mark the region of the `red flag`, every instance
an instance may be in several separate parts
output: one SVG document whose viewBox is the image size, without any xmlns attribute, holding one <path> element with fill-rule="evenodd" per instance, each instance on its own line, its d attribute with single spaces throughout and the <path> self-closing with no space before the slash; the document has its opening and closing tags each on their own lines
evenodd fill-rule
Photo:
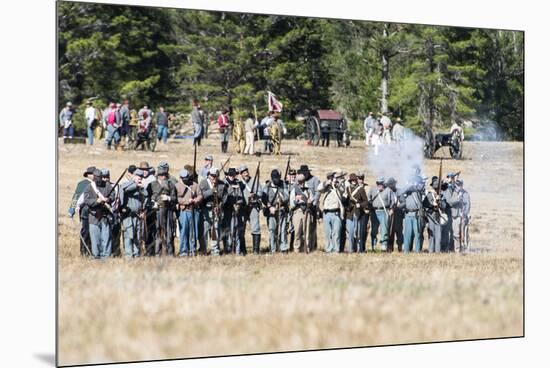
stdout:
<svg viewBox="0 0 550 368">
<path fill-rule="evenodd" d="M 279 101 L 277 100 L 275 96 L 272 92 L 268 91 L 268 107 L 269 111 L 281 112 L 283 108 L 283 104 Z"/>
</svg>

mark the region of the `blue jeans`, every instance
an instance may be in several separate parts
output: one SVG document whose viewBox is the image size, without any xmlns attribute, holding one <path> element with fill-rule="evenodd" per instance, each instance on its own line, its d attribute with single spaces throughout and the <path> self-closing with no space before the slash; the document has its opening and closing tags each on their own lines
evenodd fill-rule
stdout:
<svg viewBox="0 0 550 368">
<path fill-rule="evenodd" d="M 407 213 L 405 216 L 403 253 L 409 253 L 411 248 L 411 244 L 414 237 L 415 245 L 414 252 L 420 252 L 422 247 L 422 237 L 418 215 L 418 213 Z"/>
<path fill-rule="evenodd" d="M 87 129 L 88 144 L 93 145 L 94 129 L 93 131 L 92 127 L 88 126 Z"/>
<path fill-rule="evenodd" d="M 382 251 L 386 251 L 388 243 L 388 232 L 389 234 L 388 223 L 386 213 L 383 209 L 379 210 L 375 210 L 374 215 L 370 218 L 372 219 L 371 224 L 371 242 L 373 250 L 377 241 L 378 232 L 380 231 L 380 242 Z"/>
<path fill-rule="evenodd" d="M 196 239 L 198 239 L 199 223 L 199 210 L 189 211 L 184 211 L 186 210 L 180 212 L 179 218 L 180 232 L 180 245 L 179 256 L 195 255 L 196 247 Z"/>
<path fill-rule="evenodd" d="M 278 216 L 279 220 L 277 224 L 277 216 L 270 215 L 268 218 L 268 225 L 269 237 L 270 249 L 271 253 L 275 253 L 277 248 L 277 243 L 279 243 L 279 251 L 286 251 L 289 249 L 289 245 L 287 241 L 287 217 L 285 212 L 280 211 Z"/>
<path fill-rule="evenodd" d="M 339 252 L 340 246 L 340 239 L 341 229 L 342 223 L 338 212 L 325 212 L 323 216 L 324 227 L 325 233 L 325 252 L 330 253 L 335 252 Z"/>
<path fill-rule="evenodd" d="M 111 228 L 107 218 L 103 217 L 97 224 L 90 224 L 90 236 L 92 248 L 92 256 L 97 259 L 98 258 L 105 259 L 111 255 Z"/>
<path fill-rule="evenodd" d="M 63 136 L 66 137 L 73 137 L 74 135 L 74 128 L 71 123 L 71 125 L 67 128 L 64 128 L 63 131 Z"/>
<path fill-rule="evenodd" d="M 157 139 L 161 140 L 162 138 L 163 143 L 165 143 L 167 142 L 168 134 L 168 127 L 164 125 L 158 125 L 157 130 Z"/>
<path fill-rule="evenodd" d="M 118 128 L 115 129 L 113 125 L 107 125 L 107 132 L 108 132 L 106 140 L 106 143 L 109 148 L 112 142 L 114 138 L 114 144 L 118 145 L 120 141 L 120 136 Z"/>
<path fill-rule="evenodd" d="M 139 220 L 137 216 L 130 216 L 123 219 L 122 222 L 124 238 L 124 249 L 125 257 L 128 258 L 139 257 L 139 236 L 140 224 Z"/>
<path fill-rule="evenodd" d="M 348 246 L 346 251 L 351 252 L 357 251 L 358 252 L 364 252 L 364 236 L 362 235 L 365 231 L 365 223 L 363 220 L 364 215 L 360 218 L 354 215 L 352 219 L 346 219 L 346 234 L 348 241 Z M 363 243 L 361 241 L 363 237 Z"/>
</svg>

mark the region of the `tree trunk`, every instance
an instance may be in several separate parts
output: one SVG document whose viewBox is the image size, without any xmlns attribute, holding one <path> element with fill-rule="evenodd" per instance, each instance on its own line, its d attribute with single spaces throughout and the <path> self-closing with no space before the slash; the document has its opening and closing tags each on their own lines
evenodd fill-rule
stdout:
<svg viewBox="0 0 550 368">
<path fill-rule="evenodd" d="M 388 95 L 389 69 L 389 57 L 387 49 L 383 49 L 381 53 L 382 70 L 381 91 L 381 112 L 384 114 L 388 112 L 388 101 L 387 103 Z M 384 24 L 383 33 L 383 38 L 387 38 L 388 36 L 387 26 Z"/>
</svg>

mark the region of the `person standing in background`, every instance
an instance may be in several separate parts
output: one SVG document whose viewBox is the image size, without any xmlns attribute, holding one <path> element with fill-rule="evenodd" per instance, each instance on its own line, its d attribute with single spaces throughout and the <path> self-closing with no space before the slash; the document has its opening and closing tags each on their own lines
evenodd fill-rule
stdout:
<svg viewBox="0 0 550 368">
<path fill-rule="evenodd" d="M 157 139 L 158 139 L 160 143 L 161 140 L 163 144 L 167 144 L 168 132 L 168 117 L 165 111 L 164 112 L 164 107 L 160 106 L 159 109 L 158 113 L 156 115 L 157 135 Z"/>
<path fill-rule="evenodd" d="M 229 136 L 229 110 L 226 108 L 224 108 L 219 116 L 217 121 L 219 129 L 221 140 L 221 149 L 222 153 L 226 153 L 227 152 Z"/>
<path fill-rule="evenodd" d="M 91 101 L 87 101 L 86 104 L 85 114 L 86 126 L 88 142 L 88 145 L 93 145 L 94 131 L 94 126 L 96 123 L 96 113 Z"/>
<path fill-rule="evenodd" d="M 67 138 L 72 139 L 74 134 L 74 128 L 72 124 L 72 118 L 74 114 L 74 111 L 72 107 L 72 102 L 68 101 L 66 104 L 65 108 L 60 112 L 59 119 L 60 124 L 63 129 L 63 139 Z"/>
<path fill-rule="evenodd" d="M 246 145 L 245 144 L 244 154 L 246 154 L 253 155 L 255 152 L 254 147 L 255 127 L 254 114 L 250 112 L 249 112 L 245 121 L 244 125 Z"/>
</svg>

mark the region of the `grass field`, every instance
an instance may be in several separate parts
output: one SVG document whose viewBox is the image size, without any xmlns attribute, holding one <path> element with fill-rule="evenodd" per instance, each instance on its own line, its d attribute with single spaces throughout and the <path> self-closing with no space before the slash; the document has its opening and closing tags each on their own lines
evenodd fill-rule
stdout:
<svg viewBox="0 0 550 368">
<path fill-rule="evenodd" d="M 65 214 L 76 184 L 87 166 L 108 167 L 115 179 L 128 164 L 146 160 L 156 167 L 160 161 L 168 161 L 174 174 L 185 164 L 192 164 L 193 151 L 190 142 L 179 141 L 157 146 L 158 152 L 108 152 L 101 146 L 59 145 L 58 186 L 59 221 L 58 238 L 59 363 L 63 365 L 88 363 L 204 356 L 432 341 L 518 336 L 523 334 L 523 149 L 522 143 L 465 143 L 464 161 L 444 159 L 444 172 L 460 170 L 472 199 L 471 253 L 465 255 L 445 254 L 390 254 L 370 253 L 359 255 L 313 253 L 281 255 L 202 257 L 181 260 L 172 258 L 94 261 L 79 257 L 78 222 L 73 223 Z M 353 141 L 351 148 L 306 147 L 299 141 L 284 141 L 282 152 L 292 157 L 291 167 L 308 164 L 314 174 L 322 179 L 328 170 L 339 167 L 349 172 L 367 170 L 367 183 L 373 183 L 374 176 L 365 165 L 367 153 L 361 141 Z M 261 180 L 265 180 L 274 166 L 284 169 L 287 157 L 262 156 Z M 209 139 L 199 149 L 199 159 L 208 153 L 214 154 L 215 165 L 228 156 L 219 154 L 219 140 Z M 252 174 L 259 158 L 235 155 L 230 159 L 233 165 L 248 164 Z M 437 174 L 439 160 L 425 161 L 425 171 L 428 176 Z M 264 221 L 262 247 L 267 247 Z M 447 152 L 438 152 L 447 159 Z"/>
</svg>

